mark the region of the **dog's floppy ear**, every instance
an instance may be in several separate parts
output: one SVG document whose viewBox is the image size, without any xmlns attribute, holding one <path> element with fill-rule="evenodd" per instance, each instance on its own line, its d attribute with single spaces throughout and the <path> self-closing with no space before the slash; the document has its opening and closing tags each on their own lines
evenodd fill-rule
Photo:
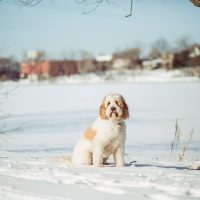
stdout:
<svg viewBox="0 0 200 200">
<path fill-rule="evenodd" d="M 103 119 L 107 119 L 106 112 L 104 104 L 103 103 L 100 107 L 99 112 L 100 110 L 99 114 L 100 112 L 100 117 Z"/>
<path fill-rule="evenodd" d="M 123 115 L 122 113 L 122 117 L 125 121 L 128 117 L 129 119 L 129 109 L 127 104 L 126 103 L 125 99 L 121 96 L 120 101 L 120 106 L 122 109 Z"/>
<path fill-rule="evenodd" d="M 128 118 L 129 118 L 129 110 L 128 106 L 125 101 L 124 99 L 123 106 L 123 115 L 122 116 L 124 120 Z"/>
<path fill-rule="evenodd" d="M 106 112 L 105 104 L 104 103 L 105 99 L 104 99 L 99 109 L 99 112 L 100 118 L 105 119 L 107 119 Z"/>
</svg>

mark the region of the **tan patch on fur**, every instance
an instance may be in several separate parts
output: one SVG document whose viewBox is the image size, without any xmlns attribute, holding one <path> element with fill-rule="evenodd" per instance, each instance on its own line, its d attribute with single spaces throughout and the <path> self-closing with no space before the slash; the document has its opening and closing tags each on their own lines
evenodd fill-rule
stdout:
<svg viewBox="0 0 200 200">
<path fill-rule="evenodd" d="M 88 128 L 85 133 L 84 136 L 86 139 L 91 141 L 92 139 L 93 141 L 94 136 L 95 138 L 96 132 L 94 129 L 90 128 Z"/>
</svg>

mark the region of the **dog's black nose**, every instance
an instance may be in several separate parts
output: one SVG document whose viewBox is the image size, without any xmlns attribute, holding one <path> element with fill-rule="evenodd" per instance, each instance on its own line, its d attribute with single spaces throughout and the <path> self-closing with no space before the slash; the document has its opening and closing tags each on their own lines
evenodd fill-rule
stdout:
<svg viewBox="0 0 200 200">
<path fill-rule="evenodd" d="M 117 109 L 115 107 L 111 107 L 112 112 L 113 111 Z"/>
</svg>

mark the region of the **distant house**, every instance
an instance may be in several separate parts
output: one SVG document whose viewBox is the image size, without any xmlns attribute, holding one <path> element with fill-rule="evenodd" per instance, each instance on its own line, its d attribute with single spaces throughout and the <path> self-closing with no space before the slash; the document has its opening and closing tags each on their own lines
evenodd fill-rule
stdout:
<svg viewBox="0 0 200 200">
<path fill-rule="evenodd" d="M 78 62 L 78 72 L 81 74 L 87 73 L 99 71 L 97 69 L 97 61 L 94 60 L 96 59 L 90 58 L 86 58 L 84 59 L 83 59 L 79 61 Z"/>
<path fill-rule="evenodd" d="M 130 68 L 132 65 L 131 60 L 127 58 L 120 58 L 116 59 L 113 61 L 112 68 L 116 70 L 121 70 Z"/>
<path fill-rule="evenodd" d="M 94 59 L 98 62 L 111 62 L 112 60 L 112 55 L 100 55 L 98 56 Z"/>
<path fill-rule="evenodd" d="M 97 71 L 105 71 L 110 69 L 111 68 L 112 60 L 112 55 L 100 55 L 96 57 L 95 60 L 97 65 L 96 69 L 97 67 Z"/>
<path fill-rule="evenodd" d="M 193 45 L 193 46 L 180 52 L 176 53 L 174 59 L 174 64 L 173 62 L 174 67 L 195 67 L 200 66 L 200 45 Z"/>
<path fill-rule="evenodd" d="M 173 53 L 166 53 L 161 57 L 165 60 L 164 61 L 163 67 L 167 69 L 172 69 L 173 67 L 174 60 L 175 54 Z"/>
<path fill-rule="evenodd" d="M 139 67 L 140 63 L 139 64 L 140 50 L 139 48 L 131 48 L 133 49 L 128 49 L 124 51 L 114 53 L 113 56 L 113 61 L 112 68 L 115 69 L 119 70 L 128 69 L 133 69 Z"/>
<path fill-rule="evenodd" d="M 142 64 L 143 68 L 150 69 L 154 69 L 161 68 L 172 69 L 173 67 L 174 58 L 174 54 L 172 53 L 165 53 L 167 54 L 163 54 L 163 56 L 157 58 L 151 59 L 146 59 L 142 61 Z"/>
<path fill-rule="evenodd" d="M 25 62 L 21 63 L 21 78 L 29 78 L 33 79 L 44 78 L 48 78 L 49 76 L 49 62 L 47 61 L 43 61 L 38 63 L 34 62 Z"/>
<path fill-rule="evenodd" d="M 189 53 L 189 57 L 192 58 L 199 57 L 200 55 L 200 46 L 199 45 L 195 45 L 191 48 L 191 52 Z"/>
<path fill-rule="evenodd" d="M 0 58 L 0 80 L 18 80 L 20 76 L 19 67 L 19 63 L 16 63 L 18 62 L 11 60 L 13 59 L 5 58 Z"/>
<path fill-rule="evenodd" d="M 49 61 L 49 76 L 52 77 L 62 76 L 66 75 L 70 75 L 77 74 L 78 72 L 78 62 L 73 60 L 65 60 L 61 61 L 51 60 L 53 61 Z"/>
<path fill-rule="evenodd" d="M 142 64 L 143 68 L 149 69 L 153 69 L 162 67 L 163 66 L 165 61 L 164 60 L 163 58 L 157 58 L 153 59 L 149 59 L 142 61 Z"/>
<path fill-rule="evenodd" d="M 21 78 L 40 79 L 45 79 L 51 77 L 55 77 L 59 76 L 75 74 L 78 73 L 77 63 L 76 61 L 66 60 L 61 61 L 53 60 L 49 60 L 51 61 L 45 60 L 47 61 L 35 62 L 25 62 L 21 63 Z"/>
<path fill-rule="evenodd" d="M 45 52 L 40 50 L 30 50 L 26 52 L 25 55 L 26 59 L 33 62 L 34 60 L 34 62 L 38 62 L 44 60 L 45 56 Z"/>
</svg>

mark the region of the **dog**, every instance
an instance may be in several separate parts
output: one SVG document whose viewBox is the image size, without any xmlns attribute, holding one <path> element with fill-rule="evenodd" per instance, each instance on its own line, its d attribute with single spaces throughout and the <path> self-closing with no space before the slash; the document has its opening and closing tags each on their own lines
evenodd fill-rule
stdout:
<svg viewBox="0 0 200 200">
<path fill-rule="evenodd" d="M 124 167 L 124 153 L 126 134 L 126 126 L 124 121 L 129 117 L 129 110 L 125 100 L 122 95 L 118 94 L 110 94 L 105 96 L 103 100 L 102 104 L 99 109 L 99 116 L 88 129 L 87 129 L 78 142 L 73 151 L 71 159 L 73 165 L 93 165 L 99 167 L 104 165 L 108 159 L 110 155 L 113 155 L 116 167 Z"/>
</svg>

